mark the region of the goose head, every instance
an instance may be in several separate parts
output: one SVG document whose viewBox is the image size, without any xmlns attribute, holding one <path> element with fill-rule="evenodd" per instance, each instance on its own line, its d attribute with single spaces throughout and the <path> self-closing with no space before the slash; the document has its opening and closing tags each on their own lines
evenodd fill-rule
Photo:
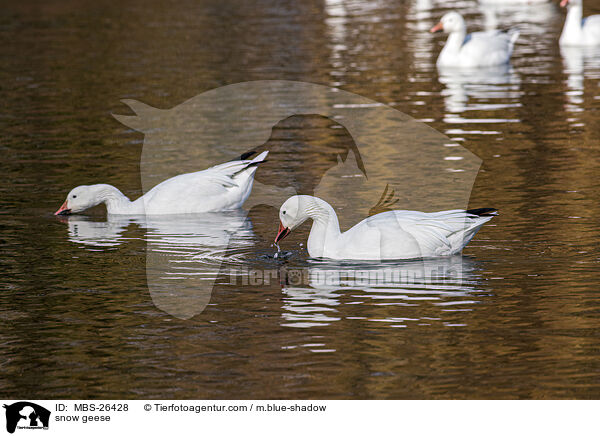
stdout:
<svg viewBox="0 0 600 436">
<path fill-rule="evenodd" d="M 86 185 L 81 185 L 71 190 L 62 206 L 55 212 L 55 215 L 68 215 L 68 214 L 81 212 L 97 205 L 101 203 L 101 200 L 98 196 L 94 185 L 90 186 Z"/>
<path fill-rule="evenodd" d="M 574 5 L 582 5 L 582 0 L 562 0 L 560 4 L 561 7 L 564 7 Z"/>
<path fill-rule="evenodd" d="M 280 223 L 277 235 L 275 239 L 276 243 L 285 238 L 290 232 L 298 227 L 307 220 L 309 216 L 306 211 L 305 202 L 304 198 L 299 196 L 293 196 L 284 202 L 280 209 L 279 214 Z"/>
<path fill-rule="evenodd" d="M 437 24 L 429 30 L 432 33 L 443 31 L 446 33 L 450 33 L 464 31 L 465 27 L 465 23 L 463 17 L 457 12 L 449 12 L 444 15 L 438 24 Z"/>
</svg>

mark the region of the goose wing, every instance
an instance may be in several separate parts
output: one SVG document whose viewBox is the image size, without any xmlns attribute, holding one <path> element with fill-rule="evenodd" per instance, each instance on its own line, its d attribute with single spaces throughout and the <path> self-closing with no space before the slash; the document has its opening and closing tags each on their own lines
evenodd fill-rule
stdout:
<svg viewBox="0 0 600 436">
<path fill-rule="evenodd" d="M 224 200 L 226 196 L 233 194 L 243 196 L 246 192 L 255 172 L 257 165 L 263 162 L 269 151 L 265 151 L 252 160 L 239 160 L 217 165 L 201 171 L 179 175 L 171 178 L 159 184 L 146 193 L 143 198 L 147 208 L 150 204 L 152 209 L 181 214 L 181 210 L 202 210 L 201 204 L 205 202 L 207 207 L 210 211 L 210 202 L 217 203 Z"/>
<path fill-rule="evenodd" d="M 349 230 L 344 235 L 345 242 L 355 249 L 370 246 L 372 250 L 380 250 L 382 258 L 402 256 L 403 257 L 425 257 L 449 255 L 461 250 L 464 245 L 465 231 L 470 235 L 470 230 L 477 229 L 493 216 L 482 216 L 462 210 L 453 210 L 431 213 L 402 210 L 397 210 L 379 214 L 368 218 Z M 492 210 L 486 210 L 486 213 L 492 213 Z"/>
</svg>

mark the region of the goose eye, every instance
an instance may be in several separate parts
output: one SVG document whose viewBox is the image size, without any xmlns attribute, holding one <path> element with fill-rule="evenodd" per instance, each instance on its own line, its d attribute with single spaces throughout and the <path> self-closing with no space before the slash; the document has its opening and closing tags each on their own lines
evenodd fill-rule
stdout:
<svg viewBox="0 0 600 436">
<path fill-rule="evenodd" d="M 282 214 L 285 215 L 286 213 L 286 211 L 283 211 Z"/>
<path fill-rule="evenodd" d="M 77 198 L 77 195 L 72 195 L 72 198 Z"/>
</svg>

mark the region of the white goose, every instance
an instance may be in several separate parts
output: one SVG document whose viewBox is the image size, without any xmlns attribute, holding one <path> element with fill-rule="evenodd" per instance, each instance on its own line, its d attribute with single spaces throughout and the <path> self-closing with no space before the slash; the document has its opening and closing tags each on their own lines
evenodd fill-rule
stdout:
<svg viewBox="0 0 600 436">
<path fill-rule="evenodd" d="M 310 218 L 313 222 L 307 245 L 309 255 L 314 258 L 321 258 L 357 260 L 384 260 L 440 257 L 460 253 L 482 225 L 496 216 L 496 209 L 453 210 L 431 213 L 402 210 L 384 212 L 367 218 L 345 232 L 340 231 L 338 219 L 334 209 L 325 201 L 316 197 L 305 195 L 291 196 L 280 208 L 280 226 L 275 240 L 276 244 L 283 239 L 293 230 Z"/>
<path fill-rule="evenodd" d="M 504 32 L 496 30 L 466 34 L 466 26 L 463 18 L 458 12 L 449 12 L 443 16 L 439 23 L 430 29 L 431 33 L 442 31 L 449 33 L 448 39 L 437 60 L 437 65 L 443 67 L 463 67 L 467 68 L 480 67 L 487 67 L 505 64 L 509 62 L 513 49 L 514 44 L 520 32 L 514 30 Z"/>
<path fill-rule="evenodd" d="M 583 9 L 582 0 L 561 0 L 561 7 L 568 6 L 568 11 L 564 26 L 559 40 L 559 44 L 565 46 L 589 46 L 600 45 L 600 15 L 589 16 L 583 20 Z"/>
<path fill-rule="evenodd" d="M 254 153 L 242 155 L 241 159 L 214 166 L 202 171 L 178 175 L 160 183 L 135 201 L 131 201 L 117 188 L 107 184 L 85 185 L 79 186 L 70 191 L 65 201 L 55 215 L 64 215 L 80 212 L 105 202 L 109 215 L 156 215 L 216 212 L 236 209 L 241 207 L 251 192 L 257 165 L 265 161 L 268 151 L 265 151 L 252 160 L 245 159 Z"/>
</svg>

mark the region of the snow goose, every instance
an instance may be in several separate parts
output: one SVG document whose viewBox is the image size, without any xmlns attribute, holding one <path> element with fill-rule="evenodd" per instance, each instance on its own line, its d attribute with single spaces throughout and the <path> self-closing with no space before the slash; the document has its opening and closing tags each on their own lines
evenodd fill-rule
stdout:
<svg viewBox="0 0 600 436">
<path fill-rule="evenodd" d="M 431 33 L 442 31 L 449 33 L 448 39 L 437 60 L 437 65 L 445 67 L 489 67 L 504 64 L 509 62 L 515 42 L 519 34 L 515 29 L 505 32 L 494 30 L 483 32 L 466 33 L 466 26 L 463 18 L 458 12 L 449 12 L 443 16 L 439 23 L 430 29 Z"/>
<path fill-rule="evenodd" d="M 561 7 L 568 6 L 568 11 L 564 26 L 559 40 L 559 44 L 565 46 L 589 46 L 600 45 L 600 15 L 593 15 L 583 19 L 583 9 L 582 0 L 561 0 Z"/>
<path fill-rule="evenodd" d="M 241 159 L 214 166 L 202 171 L 178 175 L 160 183 L 135 201 L 131 201 L 116 187 L 106 184 L 85 185 L 79 186 L 70 191 L 65 201 L 55 215 L 65 215 L 80 212 L 102 203 L 106 204 L 108 215 L 156 215 L 216 212 L 236 209 L 241 207 L 251 192 L 257 165 L 265 161 L 268 151 L 264 151 L 252 160 L 246 159 L 255 153 L 242 154 Z"/>
<path fill-rule="evenodd" d="M 299 195 L 291 197 L 283 203 L 279 211 L 280 224 L 275 243 L 281 241 L 293 230 L 310 218 L 313 222 L 307 245 L 309 255 L 314 258 L 322 258 L 356 260 L 381 260 L 427 258 L 447 256 L 459 253 L 482 226 L 496 215 L 496 209 L 453 210 L 431 213 L 402 210 L 384 212 L 367 218 L 345 232 L 340 231 L 338 219 L 334 209 L 322 199 L 306 195 Z"/>
</svg>

